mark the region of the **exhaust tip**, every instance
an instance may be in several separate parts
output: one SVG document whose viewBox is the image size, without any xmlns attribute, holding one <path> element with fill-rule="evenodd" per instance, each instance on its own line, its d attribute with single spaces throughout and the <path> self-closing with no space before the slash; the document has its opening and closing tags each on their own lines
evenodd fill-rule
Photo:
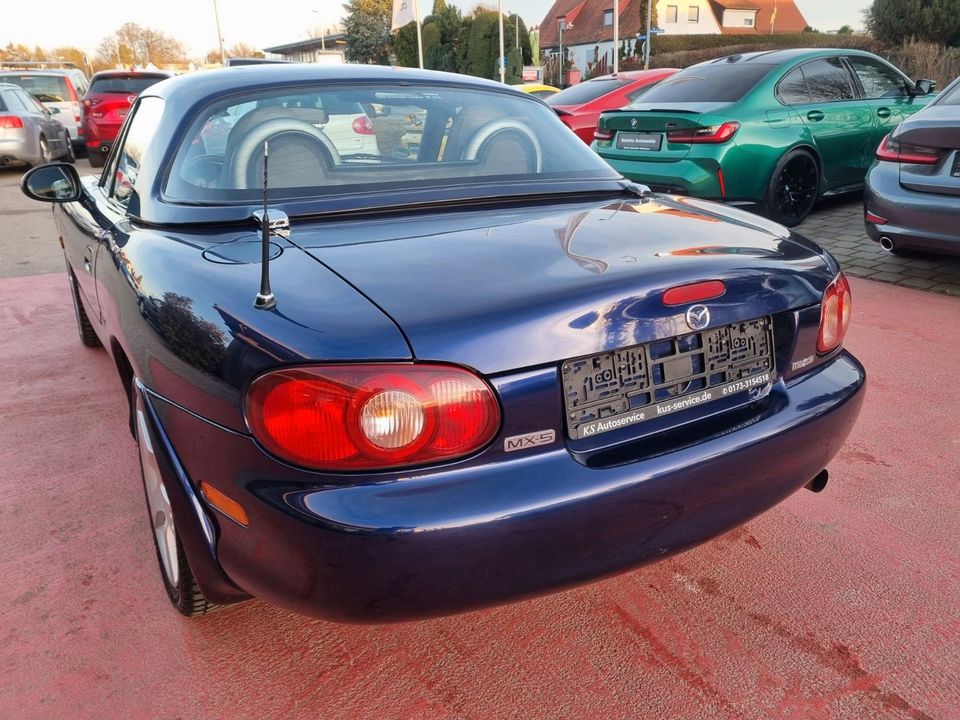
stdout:
<svg viewBox="0 0 960 720">
<path fill-rule="evenodd" d="M 829 477 L 828 469 L 823 469 L 811 480 L 807 483 L 804 487 L 814 493 L 818 493 L 825 489 L 827 485 Z"/>
<path fill-rule="evenodd" d="M 887 236 L 881 236 L 879 240 L 880 247 L 887 252 L 892 252 L 894 248 L 894 244 L 891 238 Z"/>
</svg>

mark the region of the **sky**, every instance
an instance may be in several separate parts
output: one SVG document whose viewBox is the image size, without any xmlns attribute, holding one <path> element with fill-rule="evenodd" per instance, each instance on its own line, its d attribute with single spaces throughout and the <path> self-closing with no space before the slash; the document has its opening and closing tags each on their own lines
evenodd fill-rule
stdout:
<svg viewBox="0 0 960 720">
<path fill-rule="evenodd" d="M 125 22 L 133 22 L 165 32 L 183 42 L 194 57 L 201 57 L 218 45 L 213 0 L 95 0 L 86 3 L 75 0 L 48 0 L 40 2 L 18 2 L 7 0 L 15 3 L 16 10 L 5 14 L 0 29 L 0 47 L 12 42 L 51 49 L 58 46 L 75 46 L 92 53 L 103 38 Z M 271 0 L 258 11 L 259 4 L 244 0 L 217 0 L 225 45 L 244 43 L 260 48 L 306 39 L 310 28 L 335 25 L 343 15 L 342 0 Z M 862 11 L 871 4 L 871 0 L 796 0 L 810 24 L 820 30 L 834 30 L 847 23 L 856 29 L 862 27 Z M 541 24 L 553 0 L 503 0 L 505 12 L 517 12 L 529 26 Z M 467 11 L 476 6 L 478 0 L 447 0 Z M 432 0 L 420 0 L 422 14 L 427 14 L 432 7 Z M 484 4 L 495 5 L 497 0 L 487 0 Z"/>
</svg>

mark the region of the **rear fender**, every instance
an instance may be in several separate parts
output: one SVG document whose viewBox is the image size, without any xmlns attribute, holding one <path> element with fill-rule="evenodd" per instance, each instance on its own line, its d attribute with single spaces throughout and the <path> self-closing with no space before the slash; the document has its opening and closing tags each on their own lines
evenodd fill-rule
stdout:
<svg viewBox="0 0 960 720">
<path fill-rule="evenodd" d="M 150 393 L 139 381 L 135 381 L 135 391 L 141 395 L 146 412 L 146 424 L 173 512 L 176 529 L 197 584 L 206 598 L 213 604 L 231 604 L 247 599 L 249 595 L 240 590 L 224 573 L 216 558 L 217 527 L 214 520 L 204 507 L 186 474 L 161 424 Z"/>
</svg>

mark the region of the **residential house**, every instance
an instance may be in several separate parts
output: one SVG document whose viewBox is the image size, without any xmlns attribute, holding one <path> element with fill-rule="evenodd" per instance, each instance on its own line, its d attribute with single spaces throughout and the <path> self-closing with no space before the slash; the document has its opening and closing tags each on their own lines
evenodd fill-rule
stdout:
<svg viewBox="0 0 960 720">
<path fill-rule="evenodd" d="M 808 26 L 795 0 L 656 0 L 658 25 L 667 35 L 684 34 L 722 34 L 791 33 L 801 32 Z M 613 56 L 613 0 L 555 0 L 540 26 L 540 47 L 549 54 L 558 54 L 562 38 L 565 56 L 573 61 L 575 66 L 585 71 L 597 64 L 607 68 L 611 67 Z M 620 0 L 619 38 L 627 53 L 633 53 L 637 36 L 645 32 L 645 21 L 640 18 L 640 0 Z M 561 38 L 561 19 L 566 24 Z"/>
</svg>

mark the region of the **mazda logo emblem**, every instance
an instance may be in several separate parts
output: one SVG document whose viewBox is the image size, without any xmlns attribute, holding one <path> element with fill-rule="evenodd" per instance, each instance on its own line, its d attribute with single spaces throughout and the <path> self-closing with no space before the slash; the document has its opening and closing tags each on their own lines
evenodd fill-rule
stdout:
<svg viewBox="0 0 960 720">
<path fill-rule="evenodd" d="M 692 330 L 698 331 L 707 327 L 710 322 L 710 313 L 708 308 L 704 305 L 692 305 L 686 312 L 685 318 L 688 325 Z"/>
</svg>

